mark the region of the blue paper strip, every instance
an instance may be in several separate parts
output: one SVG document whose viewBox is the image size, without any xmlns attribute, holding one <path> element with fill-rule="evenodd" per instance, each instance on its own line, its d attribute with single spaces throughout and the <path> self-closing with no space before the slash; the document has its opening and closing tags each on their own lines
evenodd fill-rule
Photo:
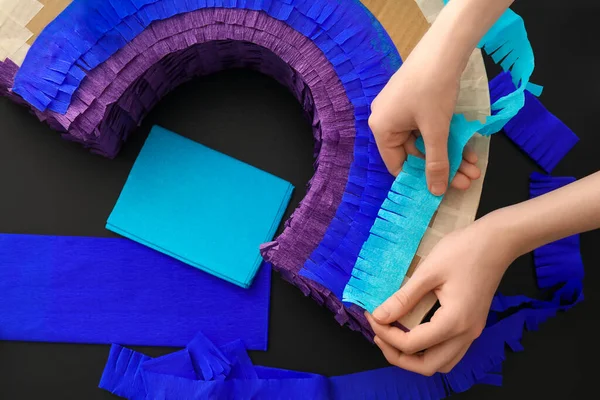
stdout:
<svg viewBox="0 0 600 400">
<path fill-rule="evenodd" d="M 579 234 L 571 236 L 545 245 L 533 251 L 538 286 L 542 289 L 554 290 L 552 298 L 544 301 L 521 296 L 496 296 L 492 304 L 492 311 L 499 313 L 526 304 L 537 310 L 550 310 L 554 312 L 568 309 L 583 300 L 583 283 L 584 269 L 580 251 Z M 574 177 L 554 177 L 533 172 L 530 177 L 530 198 L 538 197 L 575 181 Z"/>
<path fill-rule="evenodd" d="M 129 399 L 203 399 L 207 398 L 224 399 L 327 399 L 338 400 L 361 399 L 410 399 L 417 400 L 442 399 L 454 393 L 461 393 L 476 384 L 501 385 L 500 367 L 505 357 L 506 344 L 516 351 L 523 349 L 520 343 L 524 327 L 535 329 L 538 322 L 552 314 L 545 310 L 539 315 L 530 310 L 524 310 L 484 330 L 483 334 L 475 341 L 461 362 L 448 374 L 438 374 L 428 377 L 394 367 L 384 368 L 329 378 L 314 374 L 257 366 L 253 366 L 243 346 L 239 341 L 217 348 L 211 345 L 201 333 L 193 342 L 200 342 L 201 346 L 190 343 L 184 350 L 154 359 L 118 345 L 113 345 L 98 387 Z M 208 379 L 197 371 L 208 371 L 213 378 Z"/>
<path fill-rule="evenodd" d="M 539 88 L 530 84 L 525 92 L 525 100 L 524 107 L 505 125 L 503 129 L 507 136 L 534 160 L 541 167 L 549 174 L 580 139 L 562 122 L 547 110 L 529 89 L 535 90 L 536 94 L 540 92 Z M 509 74 L 502 73 L 490 82 L 490 94 L 492 101 L 496 101 L 516 89 Z"/>
<path fill-rule="evenodd" d="M 186 346 L 200 329 L 217 344 L 224 344 L 241 338 L 249 349 L 266 350 L 267 345 L 269 300 L 271 271 L 269 264 L 262 267 L 250 289 L 243 289 L 126 239 L 114 239 L 0 234 L 0 336 L 0 340 L 109 344 L 114 342 L 131 345 L 166 346 Z"/>
<path fill-rule="evenodd" d="M 243 287 L 250 285 L 262 261 L 259 248 L 262 243 L 270 241 L 279 225 L 289 202 L 294 187 L 284 180 L 155 125 L 150 133 L 136 160 L 117 202 L 107 222 L 107 229 L 146 245 L 214 275 Z"/>
</svg>

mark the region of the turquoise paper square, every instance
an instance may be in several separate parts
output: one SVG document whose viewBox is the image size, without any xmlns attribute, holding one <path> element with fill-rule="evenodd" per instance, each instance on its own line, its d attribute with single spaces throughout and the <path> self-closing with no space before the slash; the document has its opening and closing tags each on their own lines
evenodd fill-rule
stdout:
<svg viewBox="0 0 600 400">
<path fill-rule="evenodd" d="M 271 240 L 289 203 L 293 186 L 284 180 L 155 125 L 146 141 L 132 169 L 124 187 L 106 225 L 107 229 L 173 257 L 209 273 L 243 287 L 249 287 L 262 261 L 259 251 L 260 244 Z"/>
</svg>

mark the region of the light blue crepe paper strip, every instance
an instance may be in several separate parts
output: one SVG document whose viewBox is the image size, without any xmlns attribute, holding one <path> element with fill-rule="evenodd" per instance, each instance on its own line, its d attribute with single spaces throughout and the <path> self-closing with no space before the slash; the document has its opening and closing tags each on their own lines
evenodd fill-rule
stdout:
<svg viewBox="0 0 600 400">
<path fill-rule="evenodd" d="M 258 246 L 272 238 L 288 205 L 293 188 L 290 183 L 162 128 L 154 126 L 139 155 L 107 223 L 107 229 L 122 235 L 242 287 L 249 287 L 262 261 Z"/>
<path fill-rule="evenodd" d="M 408 199 L 407 205 L 398 205 L 389 197 L 382 207 L 352 271 L 352 276 L 344 289 L 343 301 L 356 304 L 371 312 L 399 289 L 432 217 L 444 197 L 432 195 L 427 188 L 423 161 L 418 161 L 413 157 L 409 157 L 395 181 L 391 191 Z M 460 164 L 464 147 L 475 132 L 487 135 L 497 132 L 509 121 L 513 118 L 524 105 L 524 90 L 528 85 L 534 66 L 533 52 L 526 33 L 523 20 L 511 10 L 507 10 L 487 33 L 479 44 L 496 62 L 500 62 L 503 69 L 510 72 L 516 87 L 513 92 L 497 100 L 492 106 L 493 114 L 487 118 L 485 124 L 475 121 L 467 121 L 462 115 L 455 115 L 451 122 L 449 137 L 448 152 L 450 165 L 450 181 L 454 178 Z M 423 141 L 420 137 L 417 141 L 417 146 L 421 152 L 425 153 Z M 390 221 L 390 214 L 404 217 Z M 539 91 L 539 86 L 533 86 L 534 91 Z"/>
<path fill-rule="evenodd" d="M 431 195 L 427 187 L 425 173 L 425 160 L 413 156 L 409 156 L 380 210 L 377 218 L 370 231 L 370 236 L 364 244 L 347 286 L 345 287 L 343 301 L 354 303 L 372 312 L 378 306 L 396 291 L 400 286 L 432 217 L 444 197 Z M 454 176 L 459 168 L 464 147 L 468 141 L 481 125 L 478 121 L 470 122 L 461 115 L 455 115 L 451 122 L 448 146 L 450 165 L 450 177 Z M 420 150 L 424 151 L 421 143 L 419 143 Z"/>
</svg>

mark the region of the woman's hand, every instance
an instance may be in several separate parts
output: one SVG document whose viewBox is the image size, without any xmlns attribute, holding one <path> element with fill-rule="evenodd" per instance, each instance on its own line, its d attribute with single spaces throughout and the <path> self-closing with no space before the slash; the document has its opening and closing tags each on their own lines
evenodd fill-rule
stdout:
<svg viewBox="0 0 600 400">
<path fill-rule="evenodd" d="M 520 249 L 504 237 L 497 215 L 492 214 L 463 229 L 451 233 L 442 239 L 403 287 L 367 317 L 376 336 L 375 341 L 389 362 L 401 368 L 429 376 L 437 372 L 447 373 L 460 361 L 473 341 L 479 336 L 485 325 L 492 299 L 506 269 L 520 253 Z M 424 295 L 431 291 L 435 293 L 441 305 L 430 321 L 419 325 L 408 333 L 390 325 L 412 309 Z"/>
<path fill-rule="evenodd" d="M 543 245 L 575 234 L 600 228 L 600 171 L 587 177 L 554 191 L 518 204 L 494 211 L 465 228 L 450 233 L 439 242 L 403 287 L 367 317 L 376 335 L 375 340 L 389 362 L 402 368 L 426 375 L 449 372 L 463 357 L 473 340 L 478 337 L 484 327 L 493 296 L 506 269 L 517 257 Z M 435 293 L 441 305 L 430 321 L 419 325 L 407 333 L 391 325 L 412 309 L 424 295 L 431 291 Z"/>
<path fill-rule="evenodd" d="M 449 176 L 449 165 L 447 148 L 450 122 L 455 108 L 458 94 L 461 70 L 449 68 L 441 63 L 435 56 L 435 50 L 419 45 L 372 103 L 369 123 L 382 158 L 390 173 L 397 177 L 408 154 L 423 157 L 415 146 L 415 139 L 419 133 L 423 136 L 426 152 L 426 173 L 429 190 L 436 195 L 443 195 L 447 188 Z M 479 179 L 481 172 L 475 165 L 478 156 L 471 150 L 467 148 L 463 155 L 464 159 L 452 183 L 453 187 L 464 190 L 469 188 L 472 180 Z"/>
<path fill-rule="evenodd" d="M 372 112 L 369 122 L 384 162 L 391 174 L 397 176 L 408 154 L 419 155 L 414 145 L 415 135 L 419 132 L 423 137 L 426 153 L 426 172 L 428 187 L 433 194 L 440 195 L 446 191 L 449 178 L 449 168 L 447 148 L 450 121 L 456 105 L 460 79 L 471 53 L 484 34 L 514 0 L 452 0 L 442 10 L 435 21 L 399 70 L 388 83 L 372 104 Z M 467 150 L 459 170 L 451 184 L 458 189 L 468 189 L 471 181 L 479 177 L 480 172 L 475 165 L 476 157 L 472 152 Z"/>
</svg>

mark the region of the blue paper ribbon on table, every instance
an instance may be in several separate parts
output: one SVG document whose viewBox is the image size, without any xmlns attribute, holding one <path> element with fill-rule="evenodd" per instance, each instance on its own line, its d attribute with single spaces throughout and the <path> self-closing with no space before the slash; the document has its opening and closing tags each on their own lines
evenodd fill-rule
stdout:
<svg viewBox="0 0 600 400">
<path fill-rule="evenodd" d="M 560 120 L 546 109 L 537 97 L 541 94 L 541 88 L 529 86 L 525 93 L 525 101 L 524 106 L 511 120 L 507 122 L 503 129 L 506 135 L 526 153 L 541 167 L 549 174 L 580 139 Z M 490 82 L 490 96 L 492 101 L 496 101 L 516 89 L 509 73 L 504 72 Z"/>
</svg>

